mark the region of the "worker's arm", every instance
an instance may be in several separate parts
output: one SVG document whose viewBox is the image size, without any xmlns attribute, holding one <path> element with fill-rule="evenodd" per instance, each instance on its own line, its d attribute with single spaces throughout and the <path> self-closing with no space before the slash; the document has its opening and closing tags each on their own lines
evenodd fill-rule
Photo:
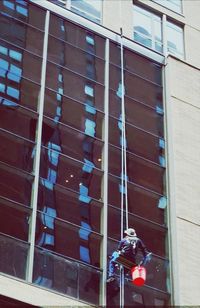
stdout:
<svg viewBox="0 0 200 308">
<path fill-rule="evenodd" d="M 145 265 L 148 261 L 149 263 L 152 257 L 152 253 L 148 251 L 146 247 L 142 241 L 140 239 L 139 243 L 139 247 L 141 250 L 143 254 L 143 258 L 144 257 L 141 264 Z"/>
</svg>

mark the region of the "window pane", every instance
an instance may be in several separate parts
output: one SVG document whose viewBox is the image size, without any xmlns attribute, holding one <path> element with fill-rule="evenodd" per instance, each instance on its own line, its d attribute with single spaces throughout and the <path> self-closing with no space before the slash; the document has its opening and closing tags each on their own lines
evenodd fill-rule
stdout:
<svg viewBox="0 0 200 308">
<path fill-rule="evenodd" d="M 127 151 L 131 152 L 154 162 L 158 163 L 162 166 L 164 166 L 164 157 L 165 145 L 164 140 L 153 135 L 145 132 L 130 125 L 126 124 L 126 141 Z M 111 117 L 110 117 L 109 121 L 110 127 L 109 125 L 110 136 L 109 142 L 112 144 L 117 146 L 121 148 L 122 141 L 121 134 L 122 122 Z"/>
<path fill-rule="evenodd" d="M 136 231 L 138 237 L 142 239 L 144 243 L 148 250 L 155 254 L 160 256 L 165 257 L 166 253 L 165 248 L 166 228 L 160 226 L 146 221 L 133 215 L 129 215 L 129 226 L 133 226 Z M 108 236 L 113 238 L 117 240 L 120 239 L 121 224 L 121 220 L 120 209 L 116 209 L 112 207 L 109 207 L 108 222 Z M 138 256 L 138 261 L 140 261 L 142 256 Z"/>
<path fill-rule="evenodd" d="M 178 13 L 182 13 L 182 3 L 181 1 L 183 0 L 152 0 L 163 6 L 167 7 L 169 9 L 174 11 Z"/>
<path fill-rule="evenodd" d="M 14 168 L 12 168 L 7 165 L 1 163 L 0 166 L 0 175 L 1 173 L 0 182 L 0 196 L 2 196 L 9 199 L 23 204 L 27 206 L 30 206 L 31 200 L 31 196 L 32 186 L 33 176 L 31 176 L 31 175 L 21 171 Z"/>
<path fill-rule="evenodd" d="M 101 19 L 101 10 L 102 0 L 97 0 L 93 1 L 87 0 L 79 1 L 81 0 L 71 0 L 71 10 L 76 13 L 91 20 L 95 22 L 100 23 Z"/>
<path fill-rule="evenodd" d="M 46 90 L 44 114 L 54 120 L 54 127 L 56 122 L 61 122 L 77 129 L 92 137 L 102 138 L 102 123 L 104 115 L 97 111 L 95 107 L 88 104 L 81 104 L 71 99 L 64 97 L 60 97 L 57 93 L 52 91 Z M 93 132 L 87 134 L 87 123 L 89 119 L 93 128 Z"/>
<path fill-rule="evenodd" d="M 42 158 L 40 172 L 41 177 L 52 185 L 56 183 L 74 191 L 79 192 L 80 196 L 80 200 L 83 200 L 88 203 L 89 203 L 92 197 L 98 200 L 101 199 L 101 180 L 102 174 L 99 170 L 95 169 L 93 164 L 89 160 L 85 159 L 85 164 L 80 163 L 68 158 L 61 155 L 60 156 L 58 152 L 52 151 L 49 153 L 46 149 L 42 149 Z M 72 177 L 69 175 L 73 175 Z"/>
<path fill-rule="evenodd" d="M 39 55 L 42 56 L 43 44 L 43 33 L 40 31 L 30 27 L 20 22 L 12 20 L 8 17 L 2 16 L 0 13 L 0 30 L 1 28 L 0 37 L 4 39 L 5 39 L 9 42 L 26 49 L 29 51 Z"/>
<path fill-rule="evenodd" d="M 40 83 L 41 77 L 41 67 L 42 61 L 39 57 L 32 55 L 29 53 L 19 48 L 17 48 L 10 44 L 4 42 L 0 40 L 0 69 L 4 70 L 6 75 L 8 71 L 14 75 L 16 79 L 18 75 L 18 80 L 14 79 L 11 80 L 20 82 L 22 76 L 26 78 L 30 79 L 38 83 Z M 4 63 L 6 63 L 8 67 L 6 67 Z M 6 77 L 9 79 L 9 76 L 3 76 Z"/>
<path fill-rule="evenodd" d="M 14 106 L 10 106 L 6 105 L 6 101 L 5 100 L 1 100 L 0 109 L 0 127 L 13 133 L 33 141 L 35 140 L 35 135 L 37 119 L 37 115 L 25 109 L 23 109 L 19 106 L 18 105 Z"/>
<path fill-rule="evenodd" d="M 20 239 L 24 241 L 28 241 L 29 227 L 30 209 L 20 206 L 16 203 L 12 203 L 4 198 L 0 197 L 0 232 L 16 238 Z"/>
<path fill-rule="evenodd" d="M 36 240 L 36 245 L 46 248 L 62 255 L 76 259 L 92 265 L 99 266 L 100 262 L 100 249 L 101 237 L 82 227 L 78 228 L 73 225 L 65 223 L 57 218 L 52 218 L 42 213 L 38 213 L 37 219 Z M 81 254 L 81 247 L 86 248 L 82 250 L 85 252 Z M 52 221 L 52 225 L 48 224 Z M 73 240 L 73 246 L 72 243 L 72 238 Z"/>
<path fill-rule="evenodd" d="M 163 225 L 165 224 L 165 210 L 167 205 L 167 201 L 165 197 L 161 195 L 148 190 L 143 188 L 139 186 L 128 182 L 127 184 L 128 194 L 128 208 L 129 212 L 135 214 Z M 121 188 L 121 179 L 109 175 L 108 188 L 108 203 L 116 207 L 120 208 L 121 200 L 121 192 L 123 188 Z M 161 206 L 162 203 L 162 208 Z"/>
<path fill-rule="evenodd" d="M 165 170 L 157 165 L 131 154 L 127 153 L 127 173 L 128 181 L 132 182 L 159 193 L 163 194 L 163 186 L 164 174 Z M 121 151 L 115 148 L 110 146 L 109 151 L 109 172 L 114 175 L 120 177 L 121 173 Z"/>
<path fill-rule="evenodd" d="M 155 134 L 159 136 L 163 137 L 164 133 L 163 128 L 163 110 L 158 108 L 154 109 L 147 106 L 125 96 L 125 110 L 126 120 L 127 122 L 145 130 L 148 132 Z M 118 97 L 115 92 L 111 90 L 110 93 L 110 114 L 115 117 L 120 118 L 121 112 L 121 98 Z"/>
<path fill-rule="evenodd" d="M 93 304 L 98 305 L 99 303 L 99 289 L 101 274 L 100 272 L 87 266 L 78 263 L 53 254 L 51 252 L 36 248 L 35 250 L 34 265 L 33 282 L 36 284 L 46 288 L 52 289 L 58 292 L 63 293 L 71 297 L 77 298 Z"/>
<path fill-rule="evenodd" d="M 100 233 L 100 228 L 101 210 L 102 204 L 92 199 L 91 199 L 89 203 L 85 202 L 84 198 L 81 198 L 80 195 L 57 185 L 53 185 L 52 189 L 45 184 L 44 180 L 40 179 L 39 194 L 38 209 L 43 212 L 45 212 L 50 215 L 57 217 L 80 226 L 84 226 L 86 229 L 92 230 Z"/>
<path fill-rule="evenodd" d="M 1 141 L 0 146 L 0 161 L 4 162 L 8 164 L 21 169 L 28 172 L 32 172 L 33 168 L 33 160 L 35 153 L 35 148 L 33 143 L 24 140 L 8 133 L 4 131 L 0 130 L 0 137 Z"/>
<path fill-rule="evenodd" d="M 167 40 L 168 52 L 182 58 L 184 55 L 183 36 L 183 29 L 180 27 L 170 22 L 167 22 Z"/>
<path fill-rule="evenodd" d="M 26 265 L 28 253 L 29 245 L 25 243 L 15 239 L 10 238 L 1 234 L 0 235 L 0 271 L 4 273 L 21 279 L 25 279 L 26 275 Z"/>
<path fill-rule="evenodd" d="M 162 107 L 162 87 L 159 86 L 153 83 L 149 82 L 144 79 L 130 73 L 126 71 L 124 71 L 125 93 L 126 96 L 128 96 L 145 104 L 154 107 L 158 106 Z M 110 88 L 115 91 L 117 96 L 120 98 L 121 96 L 120 85 L 121 87 L 121 71 L 118 67 L 111 65 L 110 66 Z M 143 89 L 143 91 L 140 90 Z"/>
<path fill-rule="evenodd" d="M 102 142 L 71 128 L 72 127 L 65 126 L 61 124 L 56 124 L 52 121 L 48 119 L 44 118 L 42 134 L 42 140 L 44 145 L 49 148 L 49 151 L 56 150 L 59 154 L 62 153 L 68 156 L 76 159 L 85 163 L 85 159 L 93 163 L 95 167 L 100 168 L 102 167 L 102 152 L 103 144 Z"/>
<path fill-rule="evenodd" d="M 58 17 L 52 14 L 51 13 L 50 24 L 50 29 L 49 27 L 50 34 L 54 35 L 54 36 L 70 43 L 71 44 L 84 50 L 92 53 L 102 58 L 104 58 L 105 50 L 105 39 L 83 28 L 79 27 L 72 23 Z"/>
<path fill-rule="evenodd" d="M 73 99 L 81 102 L 86 104 L 90 106 L 94 106 L 100 110 L 103 110 L 104 106 L 104 87 L 91 81 L 81 77 L 78 75 L 67 70 L 52 64 L 48 62 L 47 69 L 47 75 L 46 86 L 49 88 L 54 90 L 58 92 L 58 94 L 67 96 Z M 59 81 L 62 75 L 62 82 Z"/>
<path fill-rule="evenodd" d="M 48 59 L 73 71 L 81 74 L 86 77 L 94 80 L 103 84 L 104 82 L 104 61 L 98 58 L 93 54 L 89 51 L 85 52 L 81 50 L 54 38 L 50 35 L 48 45 Z"/>
<path fill-rule="evenodd" d="M 161 18 L 158 16 L 140 7 L 138 7 L 134 5 L 134 20 L 133 18 L 134 24 L 134 40 L 146 46 L 159 52 L 162 52 L 162 41 L 161 22 Z"/>
<path fill-rule="evenodd" d="M 16 108 L 16 112 L 18 107 L 21 107 L 19 105 L 29 108 L 35 111 L 37 110 L 37 108 L 39 97 L 40 86 L 37 85 L 23 78 L 22 77 L 19 84 L 14 84 L 13 81 L 9 80 L 5 80 L 5 79 L 0 82 L 0 107 L 2 110 L 5 109 L 5 106 L 10 107 Z M 19 95 L 17 97 L 13 97 L 9 95 L 8 87 L 11 87 L 19 91 Z"/>
<path fill-rule="evenodd" d="M 16 2 L 16 0 L 11 0 L 7 1 L 4 0 L 0 1 L 0 11 L 6 15 L 12 16 L 24 22 L 43 30 L 44 28 L 45 15 L 45 11 L 25 1 L 21 2 Z"/>
</svg>

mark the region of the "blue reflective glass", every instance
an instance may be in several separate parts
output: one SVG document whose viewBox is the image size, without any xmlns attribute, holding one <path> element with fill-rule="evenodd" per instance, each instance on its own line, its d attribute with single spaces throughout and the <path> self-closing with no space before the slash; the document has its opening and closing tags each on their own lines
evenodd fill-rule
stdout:
<svg viewBox="0 0 200 308">
<path fill-rule="evenodd" d="M 90 263 L 89 249 L 83 246 L 80 246 L 80 259 L 85 262 Z"/>
<path fill-rule="evenodd" d="M 22 73 L 22 69 L 12 64 L 10 66 L 10 71 L 15 74 L 21 76 Z"/>
<path fill-rule="evenodd" d="M 0 92 L 5 93 L 5 85 L 1 83 L 0 84 Z"/>
<path fill-rule="evenodd" d="M 86 42 L 90 45 L 94 46 L 95 44 L 94 38 L 92 36 L 86 35 Z"/>
<path fill-rule="evenodd" d="M 22 5 L 27 6 L 27 2 L 23 0 L 15 0 L 16 2 Z"/>
<path fill-rule="evenodd" d="M 16 103 L 6 99 L 2 98 L 0 98 L 0 103 L 3 105 L 7 106 L 14 107 L 18 106 Z"/>
<path fill-rule="evenodd" d="M 61 95 L 57 93 L 56 97 L 58 101 L 61 101 L 62 97 Z"/>
<path fill-rule="evenodd" d="M 56 210 L 52 208 L 46 207 L 45 206 L 44 212 L 45 210 L 45 214 L 41 214 L 42 221 L 44 225 L 48 227 L 48 228 L 53 230 L 54 228 L 54 220 L 56 216 Z M 44 215 L 47 214 L 49 215 Z M 52 216 L 49 216 L 50 215 Z"/>
<path fill-rule="evenodd" d="M 56 183 L 57 173 L 55 170 L 49 168 L 48 170 L 48 174 L 47 179 L 53 183 Z"/>
<path fill-rule="evenodd" d="M 159 155 L 159 164 L 163 167 L 165 167 L 165 158 L 163 156 Z"/>
<path fill-rule="evenodd" d="M 5 47 L 0 45 L 0 53 L 6 55 L 8 55 L 8 49 Z"/>
<path fill-rule="evenodd" d="M 11 80 L 19 83 L 21 79 L 22 78 L 10 72 L 8 72 L 7 76 L 9 80 Z"/>
<path fill-rule="evenodd" d="M 81 222 L 81 225 L 83 225 L 79 230 L 79 237 L 84 240 L 87 240 L 88 241 L 90 233 L 91 233 L 91 227 L 87 224 L 83 222 Z M 84 227 L 87 227 L 89 230 L 84 229 Z"/>
<path fill-rule="evenodd" d="M 3 5 L 13 10 L 14 10 L 14 3 L 11 2 L 6 0 L 3 0 Z"/>
<path fill-rule="evenodd" d="M 91 201 L 91 197 L 88 196 L 88 188 L 84 185 L 81 183 L 79 185 L 79 190 L 80 194 L 79 197 L 79 201 L 86 203 L 89 203 Z"/>
<path fill-rule="evenodd" d="M 58 164 L 59 157 L 59 153 L 55 151 L 49 150 L 48 151 L 48 157 L 50 162 L 55 166 L 59 165 Z"/>
<path fill-rule="evenodd" d="M 96 125 L 94 121 L 87 119 L 85 121 L 85 134 L 86 134 L 93 137 L 95 136 L 95 127 Z"/>
<path fill-rule="evenodd" d="M 156 113 L 160 114 L 161 115 L 165 114 L 164 113 L 163 108 L 162 108 L 158 106 L 156 106 Z"/>
<path fill-rule="evenodd" d="M 119 185 L 119 192 L 125 194 L 125 186 L 122 186 L 120 183 Z"/>
<path fill-rule="evenodd" d="M 88 96 L 94 97 L 94 90 L 91 86 L 87 85 L 85 85 L 85 94 L 90 95 Z"/>
<path fill-rule="evenodd" d="M 63 92 L 63 88 L 59 88 L 58 91 L 59 94 L 63 95 L 64 91 Z"/>
<path fill-rule="evenodd" d="M 90 161 L 84 158 L 85 163 L 84 164 L 82 168 L 82 170 L 88 173 L 91 173 L 94 167 L 94 164 Z"/>
<path fill-rule="evenodd" d="M 165 141 L 164 140 L 160 138 L 159 141 L 159 147 L 163 149 L 165 149 Z"/>
<path fill-rule="evenodd" d="M 8 86 L 7 89 L 7 93 L 8 95 L 17 99 L 19 99 L 19 94 L 20 94 L 19 90 L 16 89 L 12 87 Z"/>
<path fill-rule="evenodd" d="M 48 189 L 53 191 L 53 183 L 52 183 L 49 181 L 45 179 L 41 179 L 41 184 L 47 188 Z"/>
<path fill-rule="evenodd" d="M 9 53 L 10 57 L 16 60 L 17 61 L 21 62 L 22 58 L 22 53 L 18 52 L 14 50 L 10 50 Z"/>
<path fill-rule="evenodd" d="M 27 9 L 17 5 L 16 10 L 17 12 L 25 16 L 28 16 L 28 10 Z"/>
<path fill-rule="evenodd" d="M 6 77 L 6 73 L 7 71 L 3 69 L 0 68 L 0 76 L 4 78 Z"/>
<path fill-rule="evenodd" d="M 94 107 L 90 106 L 87 104 L 85 107 L 86 112 L 88 112 L 94 115 L 96 114 L 96 109 Z"/>
<path fill-rule="evenodd" d="M 164 196 L 159 199 L 158 208 L 163 209 L 165 209 L 167 205 L 167 198 Z"/>
<path fill-rule="evenodd" d="M 8 61 L 4 60 L 5 59 L 0 58 L 0 64 L 1 68 L 5 69 L 3 70 L 8 70 L 9 65 Z"/>
<path fill-rule="evenodd" d="M 60 152 L 61 151 L 61 147 L 58 145 L 54 143 L 50 142 L 48 144 L 48 148 L 50 148 Z"/>
</svg>

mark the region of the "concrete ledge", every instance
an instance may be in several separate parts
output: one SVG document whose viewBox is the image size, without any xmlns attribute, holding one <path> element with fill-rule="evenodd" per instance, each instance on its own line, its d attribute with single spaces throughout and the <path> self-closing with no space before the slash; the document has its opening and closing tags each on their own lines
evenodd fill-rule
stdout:
<svg viewBox="0 0 200 308">
<path fill-rule="evenodd" d="M 50 306 L 53 307 L 59 306 L 66 307 L 92 307 L 86 304 L 58 294 L 40 288 L 36 286 L 25 283 L 16 279 L 13 279 L 3 275 L 0 275 L 0 294 L 26 303 L 41 307 L 45 306 L 46 307 Z"/>
</svg>

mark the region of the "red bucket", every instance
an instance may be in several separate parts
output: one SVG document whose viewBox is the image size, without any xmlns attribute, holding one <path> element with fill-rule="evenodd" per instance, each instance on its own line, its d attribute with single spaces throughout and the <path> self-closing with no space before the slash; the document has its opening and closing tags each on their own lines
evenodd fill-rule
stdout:
<svg viewBox="0 0 200 308">
<path fill-rule="evenodd" d="M 140 266 L 136 266 L 131 269 L 132 279 L 132 283 L 137 286 L 143 286 L 146 280 L 146 269 L 144 267 Z"/>
</svg>

